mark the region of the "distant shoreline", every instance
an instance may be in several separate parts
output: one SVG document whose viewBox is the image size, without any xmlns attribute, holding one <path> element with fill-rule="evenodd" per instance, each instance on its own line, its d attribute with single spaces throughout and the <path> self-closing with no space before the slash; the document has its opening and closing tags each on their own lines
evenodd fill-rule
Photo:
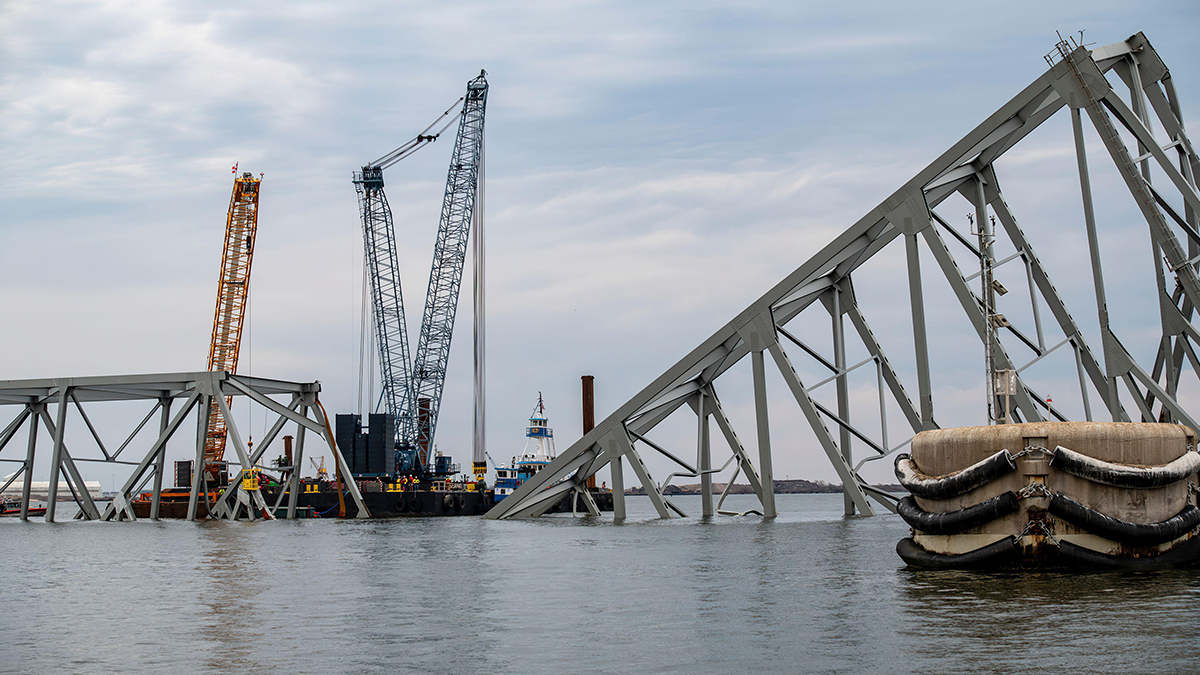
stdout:
<svg viewBox="0 0 1200 675">
<path fill-rule="evenodd" d="M 843 492 L 841 484 L 832 484 L 821 481 L 811 481 L 800 479 L 775 480 L 774 494 L 839 494 Z M 681 495 L 700 495 L 700 483 L 682 485 L 670 485 L 663 490 L 663 494 L 668 496 Z M 749 484 L 734 483 L 730 489 L 728 494 L 754 494 L 753 490 Z M 899 484 L 882 484 L 874 486 L 887 492 L 902 493 L 907 492 Z M 642 496 L 646 494 L 643 487 L 633 487 L 625 491 L 625 495 L 636 496 Z M 718 494 L 725 490 L 725 483 L 713 483 L 713 491 Z"/>
</svg>

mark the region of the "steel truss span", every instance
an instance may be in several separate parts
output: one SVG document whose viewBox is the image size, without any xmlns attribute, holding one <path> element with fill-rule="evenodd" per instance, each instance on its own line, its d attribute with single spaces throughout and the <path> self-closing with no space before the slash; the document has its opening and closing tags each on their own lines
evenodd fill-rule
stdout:
<svg viewBox="0 0 1200 675">
<path fill-rule="evenodd" d="M 238 471 L 250 467 L 265 468 L 259 462 L 288 423 L 296 424 L 295 468 L 302 464 L 306 431 L 314 433 L 328 446 L 343 476 L 351 473 L 335 442 L 319 398 L 320 383 L 300 383 L 241 376 L 225 371 L 0 381 L 0 406 L 20 406 L 19 411 L 0 432 L 0 460 L 21 465 L 0 490 L 6 490 L 15 480 L 22 479 L 21 519 L 28 519 L 32 477 L 37 458 L 39 423 L 52 439 L 49 460 L 50 472 L 46 522 L 54 522 L 60 476 L 80 508 L 77 520 L 136 520 L 131 503 L 133 495 L 149 488 L 152 497 L 150 519 L 158 520 L 167 445 L 195 409 L 194 464 L 187 519 L 196 520 L 199 499 L 208 499 L 209 490 L 200 491 L 211 410 L 218 409 L 225 419 L 228 437 L 236 451 Z M 151 404 L 149 412 L 114 451 L 102 441 L 84 406 L 94 411 L 102 402 L 143 401 Z M 239 481 L 206 507 L 216 518 L 268 517 L 282 507 L 281 501 L 269 507 L 259 490 L 244 491 Z M 94 462 L 129 473 L 112 502 L 101 511 L 87 492 L 77 462 Z M 252 451 L 245 441 L 225 401 L 242 396 L 276 417 L 268 433 Z M 69 452 L 64 439 L 70 409 L 75 409 L 101 457 L 84 457 L 78 448 Z M 292 471 L 287 489 L 280 491 L 279 500 L 287 496 L 287 518 L 295 518 L 300 470 Z M 2 453 L 23 427 L 28 427 L 24 458 L 6 457 Z M 344 483 L 361 519 L 370 516 L 354 481 Z M 145 451 L 135 462 L 121 456 L 132 447 Z M 157 434 L 141 432 L 156 415 L 159 421 Z"/>
<path fill-rule="evenodd" d="M 616 519 L 624 518 L 625 466 L 630 467 L 661 518 L 683 513 L 664 496 L 662 488 L 674 476 L 700 477 L 703 516 L 714 514 L 712 475 L 725 467 L 713 469 L 710 421 L 730 448 L 733 480 L 743 473 L 759 499 L 763 516 L 775 516 L 770 428 L 766 383 L 767 361 L 774 365 L 844 486 L 846 514 L 874 515 L 875 503 L 895 512 L 896 498 L 866 482 L 858 473 L 864 463 L 890 456 L 908 443 L 893 445 L 887 436 L 886 408 L 899 408 L 913 433 L 937 427 L 921 262 L 932 260 L 980 341 L 980 357 L 990 352 L 991 374 L 1006 373 L 1006 394 L 991 401 L 1008 412 L 997 421 L 1067 420 L 1066 414 L 1022 379 L 1026 369 L 1061 349 L 1056 358 L 1074 358 L 1085 418 L 1178 422 L 1198 428 L 1176 397 L 1185 363 L 1200 374 L 1193 314 L 1200 301 L 1200 199 L 1195 182 L 1200 163 L 1187 133 L 1170 74 L 1142 32 L 1125 41 L 1090 51 L 1073 40 L 1059 43 L 1047 58 L 1050 69 L 880 204 L 623 405 L 486 514 L 491 519 L 539 516 L 570 491 L 586 496 L 586 479 L 604 466 L 610 466 Z M 1055 114 L 1071 116 L 1083 209 L 1081 239 L 1089 254 L 1098 318 L 1100 344 L 1089 344 L 1003 194 L 992 164 Z M 1085 116 L 1091 123 L 1148 225 L 1162 326 L 1157 357 L 1150 367 L 1140 364 L 1124 346 L 1109 319 L 1083 129 Z M 907 289 L 913 329 L 900 343 L 914 351 L 916 399 L 889 360 L 883 338 L 873 332 L 856 299 L 852 273 L 894 241 L 903 251 L 905 266 L 893 285 Z M 1031 304 L 1032 331 L 988 310 L 993 289 L 973 291 L 974 273 L 960 268 L 953 248 L 979 268 L 993 241 L 1010 243 L 1016 254 L 993 265 L 1022 264 Z M 751 360 L 757 454 L 745 447 L 721 405 L 717 387 L 719 378 L 747 355 Z M 849 374 L 862 366 L 875 370 L 881 427 L 872 434 L 850 420 Z M 685 405 L 696 415 L 696 460 L 690 463 L 648 438 L 657 425 Z M 936 208 L 956 193 L 969 203 L 975 223 L 985 230 L 997 219 L 996 231 L 982 248 L 947 222 Z M 654 481 L 640 455 L 657 451 L 682 468 L 660 485 Z M 826 371 L 829 376 L 816 384 L 803 382 L 792 362 L 793 355 Z M 829 330 L 833 355 L 824 355 L 795 336 Z M 825 406 L 813 397 L 814 388 L 833 382 L 837 406 Z M 854 336 L 870 358 L 847 367 L 845 353 Z M 1047 332 L 1063 335 L 1059 343 L 1047 346 Z M 856 463 L 851 443 L 868 451 Z M 1125 95 L 1114 89 L 1106 74 L 1113 75 Z"/>
</svg>

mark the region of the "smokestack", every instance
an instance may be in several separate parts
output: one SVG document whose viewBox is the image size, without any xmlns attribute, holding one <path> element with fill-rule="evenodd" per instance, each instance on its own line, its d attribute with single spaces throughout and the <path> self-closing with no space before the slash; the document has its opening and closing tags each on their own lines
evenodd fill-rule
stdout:
<svg viewBox="0 0 1200 675">
<path fill-rule="evenodd" d="M 429 445 L 430 439 L 429 435 L 430 431 L 431 415 L 431 399 L 427 397 L 418 397 L 418 440 L 420 456 L 425 466 L 429 465 L 430 450 Z"/>
<path fill-rule="evenodd" d="M 594 377 L 590 375 L 585 375 L 581 377 L 582 383 L 582 415 L 583 433 L 586 434 L 595 428 L 594 409 Z M 596 488 L 594 475 L 587 477 L 587 488 L 592 489 Z"/>
</svg>

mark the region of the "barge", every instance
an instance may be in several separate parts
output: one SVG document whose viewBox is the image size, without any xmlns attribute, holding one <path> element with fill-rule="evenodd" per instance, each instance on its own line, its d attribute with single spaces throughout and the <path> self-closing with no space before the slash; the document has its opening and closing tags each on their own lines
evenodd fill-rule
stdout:
<svg viewBox="0 0 1200 675">
<path fill-rule="evenodd" d="M 395 446 L 395 422 L 389 414 L 370 414 L 365 430 L 359 415 L 336 415 L 336 442 L 345 456 L 364 503 L 372 517 L 379 518 L 482 515 L 554 459 L 553 438 L 540 393 L 537 405 L 528 425 L 526 446 L 508 467 L 497 467 L 498 478 L 493 489 L 484 480 L 461 473 L 450 457 L 434 449 L 426 463 L 419 462 L 414 452 L 405 452 Z M 323 462 L 316 466 L 316 477 L 301 479 L 297 502 L 297 517 L 322 518 L 356 517 L 358 510 L 336 477 L 331 477 Z M 256 468 L 244 484 L 259 490 L 276 517 L 286 514 L 288 495 L 280 493 L 286 490 L 288 471 L 294 470 L 290 437 L 284 437 L 284 456 L 279 458 L 277 475 Z M 163 488 L 159 508 L 159 518 L 186 519 L 190 495 L 191 461 L 176 462 L 176 488 Z M 229 486 L 201 491 L 197 505 L 197 518 L 208 518 L 210 508 Z M 600 511 L 611 511 L 614 505 L 611 490 L 589 487 L 589 494 Z M 546 512 L 579 512 L 586 507 L 570 493 Z M 150 518 L 152 504 L 149 492 L 130 502 L 137 518 Z"/>
</svg>

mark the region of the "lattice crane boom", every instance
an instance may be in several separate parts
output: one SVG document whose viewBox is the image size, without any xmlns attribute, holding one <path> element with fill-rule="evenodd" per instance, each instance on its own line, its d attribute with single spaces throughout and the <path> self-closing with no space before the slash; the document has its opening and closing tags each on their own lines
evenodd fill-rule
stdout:
<svg viewBox="0 0 1200 675">
<path fill-rule="evenodd" d="M 392 213 L 384 189 L 383 170 L 411 155 L 423 147 L 437 140 L 441 132 L 427 133 L 452 114 L 461 97 L 436 120 L 414 138 L 392 151 L 362 167 L 362 171 L 354 174 L 353 180 L 359 199 L 364 237 L 364 254 L 371 286 L 374 329 L 380 361 L 382 388 L 381 393 L 385 411 L 395 417 L 400 430 L 413 426 L 407 421 L 412 417 L 410 363 L 410 352 L 402 293 L 402 287 Z"/>
<path fill-rule="evenodd" d="M 398 428 L 403 429 L 410 415 L 411 384 L 409 374 L 409 346 L 402 294 L 401 279 L 391 210 L 384 191 L 383 166 L 379 163 L 372 163 L 354 176 L 354 184 L 359 197 L 364 237 L 364 257 L 367 263 L 371 289 L 375 334 L 379 356 L 382 385 L 382 399 L 386 413 L 396 416 Z"/>
<path fill-rule="evenodd" d="M 416 419 L 415 436 L 423 465 L 427 465 L 441 402 L 471 225 L 475 211 L 483 146 L 485 113 L 488 87 L 483 71 L 468 83 L 453 154 L 451 158 L 420 335 L 413 369 L 414 393 L 421 412 Z"/>
<path fill-rule="evenodd" d="M 212 335 L 208 360 L 208 371 L 237 371 L 256 232 L 261 178 L 254 178 L 251 173 L 245 172 L 235 179 L 228 212 Z M 209 480 L 215 482 L 218 477 L 226 443 L 226 424 L 215 398 L 211 406 L 204 457 Z"/>
<path fill-rule="evenodd" d="M 364 250 L 372 296 L 375 336 L 379 353 L 383 407 L 387 413 L 395 416 L 399 447 L 417 452 L 417 471 L 427 470 L 444 383 L 471 225 L 475 212 L 483 146 L 484 117 L 488 88 L 485 72 L 468 82 L 467 93 L 416 137 L 356 172 L 353 180 L 358 195 L 364 235 Z M 436 140 L 457 119 L 459 124 L 447 180 L 419 341 L 413 361 L 410 357 L 392 212 L 384 191 L 383 170 Z M 440 130 L 429 133 L 444 122 Z"/>
</svg>

